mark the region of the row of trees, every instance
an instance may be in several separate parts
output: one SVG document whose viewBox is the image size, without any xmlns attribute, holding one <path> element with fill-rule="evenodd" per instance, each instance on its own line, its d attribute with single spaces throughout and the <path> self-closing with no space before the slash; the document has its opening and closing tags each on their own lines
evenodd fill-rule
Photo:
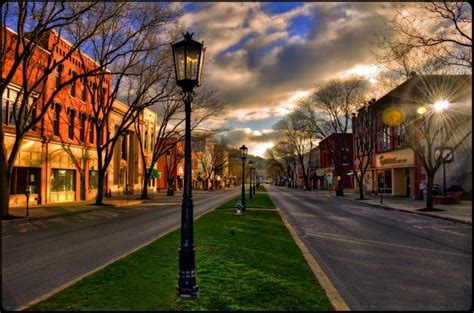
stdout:
<svg viewBox="0 0 474 313">
<path fill-rule="evenodd" d="M 158 158 L 172 148 L 170 138 L 177 138 L 174 143 L 181 141 L 184 116 L 179 91 L 175 86 L 170 44 L 180 33 L 175 19 L 182 12 L 171 10 L 167 4 L 138 2 L 18 2 L 2 2 L 2 41 L 0 94 L 4 92 L 10 83 L 20 81 L 20 91 L 12 103 L 13 107 L 12 113 L 15 126 L 15 138 L 11 148 L 6 146 L 2 112 L 0 111 L 0 203 L 3 217 L 8 216 L 9 197 L 11 174 L 24 139 L 28 132 L 38 126 L 45 117 L 58 95 L 72 84 L 85 81 L 88 95 L 92 101 L 91 126 L 98 139 L 94 145 L 97 154 L 98 186 L 97 204 L 103 203 L 106 173 L 112 159 L 114 148 L 127 129 L 135 127 L 138 135 L 142 160 L 144 160 L 142 133 L 139 124 L 140 115 L 146 107 L 156 107 L 160 119 L 158 133 L 155 137 L 150 167 L 144 166 L 144 187 L 149 181 L 152 169 Z M 213 91 L 206 91 L 193 102 L 194 129 L 198 127 L 207 119 L 215 113 L 214 108 L 219 107 L 217 97 Z M 79 72 L 59 82 L 53 91 L 47 87 L 55 72 L 62 69 L 71 56 L 78 56 L 83 65 L 90 57 L 96 64 L 92 67 L 82 66 Z M 51 31 L 55 34 L 48 48 L 52 51 L 58 48 L 62 39 L 66 39 L 70 44 L 70 49 L 58 59 L 53 59 L 52 53 L 43 53 L 42 47 Z M 111 115 L 117 98 L 127 105 L 120 122 L 111 125 Z M 42 102 L 37 106 L 29 103 L 29 97 L 32 93 Z M 83 180 L 84 164 L 75 160 L 74 164 L 79 170 Z M 85 154 L 83 159 L 87 158 L 88 151 L 84 144 Z M 141 195 L 147 197 L 146 186 Z M 52 138 L 43 138 L 46 142 Z M 13 29 L 16 35 L 7 28 Z M 76 159 L 71 152 L 71 158 Z"/>
<path fill-rule="evenodd" d="M 381 123 L 382 111 L 373 108 L 370 104 L 405 79 L 413 77 L 413 71 L 425 74 L 470 73 L 472 64 L 472 13 L 470 4 L 466 2 L 426 2 L 422 3 L 396 3 L 386 4 L 395 12 L 389 17 L 384 17 L 385 26 L 384 31 L 379 32 L 374 40 L 374 54 L 381 68 L 385 69 L 376 86 L 371 85 L 367 80 L 355 77 L 339 78 L 317 83 L 312 94 L 299 100 L 294 110 L 274 126 L 283 136 L 272 149 L 266 151 L 267 167 L 273 174 L 282 173 L 287 177 L 294 177 L 297 166 L 301 169 L 304 184 L 308 189 L 310 185 L 308 177 L 311 159 L 305 164 L 304 157 L 311 157 L 310 152 L 317 142 L 326 139 L 333 133 L 346 134 L 352 132 L 352 120 L 358 111 L 358 124 L 364 126 L 365 133 L 360 133 L 356 142 L 358 153 L 346 160 L 352 166 L 359 189 L 360 198 L 364 199 L 364 177 L 369 167 L 374 162 L 375 144 L 378 136 L 392 136 L 385 127 L 385 133 L 376 133 L 377 125 Z M 396 125 L 403 128 L 405 133 L 403 144 L 412 149 L 420 160 L 427 175 L 427 209 L 433 209 L 432 189 L 434 178 L 437 171 L 444 161 L 446 156 L 435 153 L 435 149 L 441 147 L 449 147 L 453 150 L 458 149 L 472 133 L 471 123 L 472 115 L 458 108 L 444 112 L 442 118 L 431 112 L 420 117 L 415 108 L 404 112 L 404 118 Z M 436 91 L 438 96 L 448 96 L 454 92 L 458 93 L 455 98 L 463 98 L 469 86 L 437 81 L 432 84 L 425 82 L 425 91 L 417 95 L 417 99 L 410 99 L 411 103 L 427 104 L 434 103 Z M 327 149 L 335 167 L 335 175 L 341 175 L 341 164 L 335 161 L 343 159 L 348 147 L 347 141 L 337 146 L 328 142 Z M 338 195 L 342 195 L 342 181 L 338 181 Z"/>
</svg>

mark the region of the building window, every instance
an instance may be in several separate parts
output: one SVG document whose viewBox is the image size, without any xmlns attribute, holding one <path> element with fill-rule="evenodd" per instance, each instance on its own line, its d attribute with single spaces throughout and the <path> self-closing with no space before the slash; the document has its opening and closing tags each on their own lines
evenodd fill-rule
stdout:
<svg viewBox="0 0 474 313">
<path fill-rule="evenodd" d="M 89 143 L 93 144 L 94 142 L 94 127 L 95 127 L 94 123 L 94 119 L 92 116 L 89 120 Z"/>
<path fill-rule="evenodd" d="M 89 190 L 97 189 L 98 183 L 98 171 L 93 170 L 89 170 Z"/>
<path fill-rule="evenodd" d="M 81 113 L 80 116 L 80 141 L 83 142 L 85 141 L 85 125 L 86 115 L 83 113 Z"/>
<path fill-rule="evenodd" d="M 69 111 L 69 127 L 68 136 L 70 140 L 74 139 L 74 121 L 76 113 L 75 110 L 71 109 Z"/>
<path fill-rule="evenodd" d="M 75 176 L 76 172 L 75 170 L 57 169 L 51 169 L 51 191 L 54 192 L 75 191 L 75 180 L 76 182 Z"/>
<path fill-rule="evenodd" d="M 74 79 L 71 83 L 70 91 L 70 95 L 73 97 L 77 96 L 76 95 L 76 82 Z M 73 79 L 77 76 L 77 73 L 74 71 L 72 71 L 71 76 L 72 80 Z"/>
<path fill-rule="evenodd" d="M 61 73 L 63 66 L 62 64 L 58 64 L 55 71 L 55 88 L 58 89 L 61 83 Z"/>
<path fill-rule="evenodd" d="M 81 94 L 81 100 L 85 102 L 86 102 L 87 96 L 87 78 L 83 77 L 81 81 L 82 81 Z"/>
<path fill-rule="evenodd" d="M 153 151 L 153 149 L 155 141 L 154 132 L 153 127 L 151 130 L 151 134 L 150 147 L 150 151 Z"/>
<path fill-rule="evenodd" d="M 23 194 L 27 188 L 31 193 L 36 194 L 40 193 L 40 186 L 41 178 L 40 180 L 41 172 L 41 168 L 14 167 L 12 171 L 11 178 L 10 190 L 10 194 Z"/>
<path fill-rule="evenodd" d="M 61 105 L 57 103 L 56 103 L 54 107 L 53 124 L 53 131 L 54 135 L 59 136 L 59 132 L 60 126 L 59 128 L 60 121 L 60 117 Z"/>
<path fill-rule="evenodd" d="M 106 88 L 102 88 L 101 97 L 101 105 L 105 106 L 105 101 L 106 97 L 105 99 L 107 93 L 107 89 Z"/>
</svg>

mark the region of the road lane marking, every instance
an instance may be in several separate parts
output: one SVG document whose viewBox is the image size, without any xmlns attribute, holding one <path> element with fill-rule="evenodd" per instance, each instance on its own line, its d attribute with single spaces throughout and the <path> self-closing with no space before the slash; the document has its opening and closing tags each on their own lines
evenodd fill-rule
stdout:
<svg viewBox="0 0 474 313">
<path fill-rule="evenodd" d="M 4 239 L 13 237 L 13 235 L 10 235 L 2 237 L 2 241 Z"/>
<path fill-rule="evenodd" d="M 430 249 L 410 246 L 390 243 L 378 241 L 359 239 L 353 239 L 353 237 L 349 237 L 336 235 L 327 233 L 326 234 L 322 233 L 315 233 L 305 232 L 306 236 L 318 237 L 320 238 L 329 239 L 346 242 L 361 244 L 373 245 L 374 244 L 398 248 L 410 249 L 430 252 L 434 253 L 438 253 L 450 255 L 467 257 L 471 257 L 473 256 L 465 252 L 464 254 L 460 253 L 444 251 Z"/>
</svg>

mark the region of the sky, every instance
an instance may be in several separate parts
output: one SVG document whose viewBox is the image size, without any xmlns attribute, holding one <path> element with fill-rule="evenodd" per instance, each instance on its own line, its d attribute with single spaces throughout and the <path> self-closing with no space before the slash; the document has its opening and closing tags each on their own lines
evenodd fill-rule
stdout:
<svg viewBox="0 0 474 313">
<path fill-rule="evenodd" d="M 278 135 L 272 130 L 273 125 L 293 108 L 298 98 L 310 94 L 317 82 L 344 75 L 348 73 L 359 75 L 373 81 L 377 69 L 373 55 L 370 50 L 375 30 L 382 29 L 383 23 L 377 14 L 386 14 L 379 3 L 347 2 L 211 2 L 187 3 L 172 3 L 185 11 L 180 18 L 180 23 L 186 31 L 194 32 L 194 39 L 205 42 L 206 50 L 205 84 L 217 89 L 226 104 L 225 113 L 215 123 L 232 129 L 225 134 L 235 146 L 246 145 L 249 149 L 249 154 L 263 156 L 264 150 L 272 146 L 272 141 Z"/>
</svg>

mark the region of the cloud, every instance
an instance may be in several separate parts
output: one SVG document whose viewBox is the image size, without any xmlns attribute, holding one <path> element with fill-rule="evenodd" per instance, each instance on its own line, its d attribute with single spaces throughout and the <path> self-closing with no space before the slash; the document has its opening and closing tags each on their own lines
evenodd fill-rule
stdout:
<svg viewBox="0 0 474 313">
<path fill-rule="evenodd" d="M 287 6 L 289 10 L 282 10 L 275 4 L 248 2 L 220 2 L 216 3 L 195 3 L 192 10 L 186 13 L 180 20 L 183 25 L 196 33 L 195 37 L 199 40 L 203 40 L 207 48 L 206 55 L 209 60 L 206 71 L 209 82 L 219 90 L 228 106 L 223 116 L 228 121 L 227 125 L 233 125 L 271 119 L 277 120 L 288 113 L 294 105 L 295 95 L 310 92 L 317 81 L 329 79 L 354 69 L 359 64 L 358 71 L 375 62 L 369 50 L 374 31 L 383 28 L 383 22 L 376 16 L 384 12 L 379 3 L 309 3 Z M 251 128 L 256 131 L 262 128 Z"/>
</svg>

